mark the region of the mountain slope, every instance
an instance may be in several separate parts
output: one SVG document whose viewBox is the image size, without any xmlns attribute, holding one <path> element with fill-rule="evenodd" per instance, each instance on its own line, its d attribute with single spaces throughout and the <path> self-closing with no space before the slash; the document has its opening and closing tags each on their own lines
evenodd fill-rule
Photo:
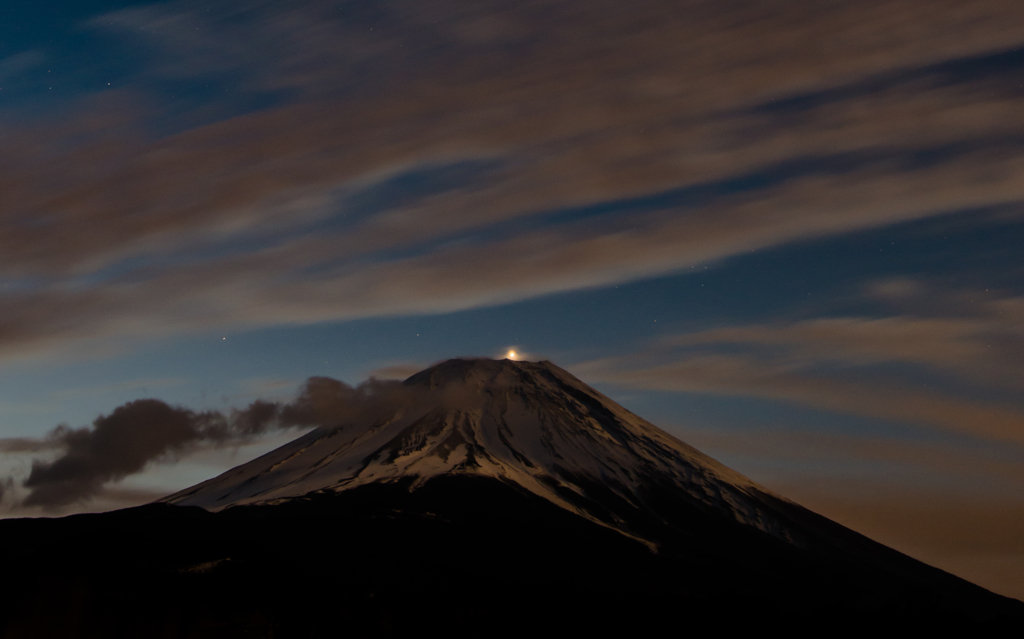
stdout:
<svg viewBox="0 0 1024 639">
<path fill-rule="evenodd" d="M 504 360 L 449 360 L 407 379 L 403 404 L 334 427 L 318 429 L 256 460 L 165 499 L 167 503 L 217 510 L 230 506 L 273 503 L 319 491 L 342 491 L 373 483 L 413 479 L 413 490 L 435 477 L 465 475 L 494 478 L 515 485 L 594 522 L 634 535 L 621 512 L 643 511 L 657 517 L 648 499 L 651 488 L 672 489 L 687 499 L 732 519 L 789 540 L 793 534 L 760 503 L 761 487 L 631 413 L 550 362 L 535 363 Z"/>
</svg>

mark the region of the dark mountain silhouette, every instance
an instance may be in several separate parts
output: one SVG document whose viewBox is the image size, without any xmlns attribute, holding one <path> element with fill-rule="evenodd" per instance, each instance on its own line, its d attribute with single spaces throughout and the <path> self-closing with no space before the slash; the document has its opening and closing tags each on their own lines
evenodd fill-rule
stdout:
<svg viewBox="0 0 1024 639">
<path fill-rule="evenodd" d="M 428 632 L 457 636 L 671 634 L 774 627 L 792 635 L 906 629 L 991 631 L 1020 627 L 1024 606 L 891 550 L 766 490 L 665 433 L 550 363 L 451 359 L 411 377 L 392 392 L 354 410 L 351 419 L 309 433 L 267 455 L 149 506 L 102 514 L 0 522 L 0 535 L 17 553 L 7 574 L 0 630 L 3 637 L 243 637 L 400 636 Z"/>
</svg>

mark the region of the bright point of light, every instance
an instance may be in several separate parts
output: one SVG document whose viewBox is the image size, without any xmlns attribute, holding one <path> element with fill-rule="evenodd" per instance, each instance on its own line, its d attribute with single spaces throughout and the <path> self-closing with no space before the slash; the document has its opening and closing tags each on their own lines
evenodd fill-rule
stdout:
<svg viewBox="0 0 1024 639">
<path fill-rule="evenodd" d="M 516 358 L 516 353 L 514 350 L 510 350 L 507 355 L 508 359 L 515 360 Z"/>
</svg>

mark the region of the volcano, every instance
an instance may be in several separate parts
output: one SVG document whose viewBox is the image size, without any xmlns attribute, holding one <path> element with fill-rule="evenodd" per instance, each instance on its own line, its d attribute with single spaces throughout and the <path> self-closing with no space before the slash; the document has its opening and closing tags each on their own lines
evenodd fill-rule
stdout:
<svg viewBox="0 0 1024 639">
<path fill-rule="evenodd" d="M 274 504 L 313 494 L 335 494 L 373 484 L 407 483 L 412 492 L 438 478 L 486 478 L 542 499 L 587 520 L 643 542 L 655 550 L 659 543 L 639 521 L 646 520 L 671 528 L 676 519 L 663 501 L 676 502 L 793 541 L 791 526 L 765 502 L 779 500 L 764 489 L 633 414 L 550 362 L 463 360 L 449 360 L 407 379 L 404 404 L 365 417 L 362 421 L 318 429 L 258 459 L 163 500 L 169 504 L 198 506 L 213 511 L 241 505 Z"/>
<path fill-rule="evenodd" d="M 7 599 L 3 636 L 322 636 L 326 633 L 359 636 L 402 636 L 422 631 L 479 636 L 687 632 L 725 625 L 753 630 L 783 623 L 787 634 L 818 634 L 841 628 L 1002 630 L 1024 621 L 1024 604 L 994 594 L 874 542 L 761 487 L 640 418 L 552 363 L 458 358 L 440 363 L 355 406 L 346 419 L 318 428 L 261 457 L 148 506 L 98 515 L 0 522 L 0 533 L 36 550 L 14 563 L 29 585 Z M 51 552 L 67 540 L 89 544 L 90 553 Z"/>
</svg>

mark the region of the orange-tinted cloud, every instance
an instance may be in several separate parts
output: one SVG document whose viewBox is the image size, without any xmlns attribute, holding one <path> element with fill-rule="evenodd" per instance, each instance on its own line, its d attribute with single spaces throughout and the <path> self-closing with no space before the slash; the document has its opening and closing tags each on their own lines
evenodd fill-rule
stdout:
<svg viewBox="0 0 1024 639">
<path fill-rule="evenodd" d="M 873 283 L 867 290 L 869 296 L 880 298 L 905 311 L 900 315 L 823 317 L 787 322 L 725 326 L 662 338 L 643 352 L 580 363 L 573 368 L 591 379 L 633 388 L 767 398 L 818 409 L 914 424 L 996 441 L 1024 443 L 1024 407 L 1019 398 L 1024 348 L 1024 303 L 1018 296 L 1002 296 L 996 291 L 935 289 L 915 280 L 900 279 Z"/>
<path fill-rule="evenodd" d="M 1021 361 L 1019 356 L 1024 350 L 1024 300 L 1016 297 L 1004 298 L 982 291 L 972 292 L 967 306 L 961 303 L 968 294 L 950 295 L 921 291 L 920 296 L 934 299 L 938 295 L 944 298 L 941 303 L 943 315 L 931 316 L 917 314 L 876 317 L 829 317 L 782 324 L 733 326 L 719 328 L 668 338 L 665 343 L 677 347 L 706 347 L 737 345 L 760 351 L 772 350 L 772 360 L 794 366 L 834 363 L 850 367 L 896 362 L 916 365 L 923 369 L 938 370 L 972 383 L 1019 388 L 1021 383 Z"/>
<path fill-rule="evenodd" d="M 1024 444 L 1024 411 L 1018 407 L 983 402 L 883 383 L 874 384 L 832 377 L 816 376 L 765 363 L 749 357 L 717 354 L 713 355 L 680 355 L 671 363 L 644 366 L 634 357 L 599 360 L 578 364 L 572 369 L 589 380 L 638 389 L 760 397 L 831 411 L 923 425 L 986 439 Z"/>
<path fill-rule="evenodd" d="M 210 15 L 188 3 L 171 3 L 110 14 L 89 23 L 106 34 L 146 34 L 154 77 L 220 77 L 231 94 L 278 94 L 276 107 L 231 117 L 223 104 L 206 105 L 220 116 L 162 137 L 153 133 L 147 83 L 97 96 L 65 120 L 19 121 L 0 131 L 0 302 L 0 357 L 67 349 L 69 345 L 165 335 L 217 326 L 252 326 L 410 313 L 443 312 L 656 275 L 793 240 L 838 234 L 956 210 L 1024 202 L 1024 125 L 1020 124 L 1021 99 L 992 68 L 1016 64 L 1013 51 L 1024 39 L 1024 10 L 1003 2 L 867 2 L 851 7 L 800 2 L 769 8 L 749 3 L 653 2 L 631 8 L 575 2 L 389 2 L 363 7 L 311 1 L 282 4 L 219 4 Z M 487 173 L 405 199 L 361 209 L 352 202 L 396 176 L 468 162 L 492 163 Z M 611 209 L 580 222 L 558 216 L 568 207 Z"/>
</svg>

